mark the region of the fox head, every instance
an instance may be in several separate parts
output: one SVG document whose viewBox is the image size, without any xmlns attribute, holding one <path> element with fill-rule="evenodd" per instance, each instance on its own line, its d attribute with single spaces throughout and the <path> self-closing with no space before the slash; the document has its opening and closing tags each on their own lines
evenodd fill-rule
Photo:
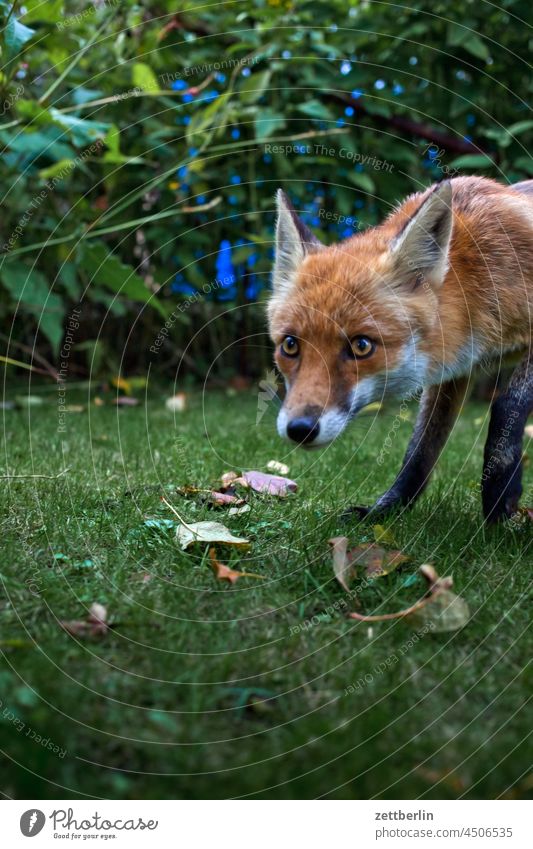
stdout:
<svg viewBox="0 0 533 849">
<path fill-rule="evenodd" d="M 336 438 L 364 406 L 389 396 L 406 397 L 419 390 L 427 380 L 438 319 L 438 292 L 448 271 L 452 218 L 452 191 L 448 180 L 420 195 L 411 197 L 381 225 L 357 234 L 337 245 L 325 247 L 298 217 L 286 195 L 280 189 L 277 195 L 276 253 L 273 274 L 273 292 L 268 308 L 270 334 L 275 346 L 275 360 L 285 379 L 287 393 L 277 421 L 279 434 L 306 446 L 326 444 Z"/>
</svg>

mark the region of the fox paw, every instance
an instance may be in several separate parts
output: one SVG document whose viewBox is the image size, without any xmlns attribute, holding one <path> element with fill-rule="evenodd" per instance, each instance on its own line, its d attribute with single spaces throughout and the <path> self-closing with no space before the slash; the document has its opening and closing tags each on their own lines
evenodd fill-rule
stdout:
<svg viewBox="0 0 533 849">
<path fill-rule="evenodd" d="M 364 519 L 371 513 L 372 507 L 366 507 L 353 505 L 349 507 L 341 514 L 340 519 L 343 522 L 348 522 L 359 519 L 360 520 Z"/>
<path fill-rule="evenodd" d="M 483 512 L 485 520 L 487 524 L 495 524 L 505 519 L 509 519 L 517 512 L 522 488 L 519 481 L 507 480 L 503 485 L 499 484 L 494 481 L 491 486 L 486 487 L 483 492 Z"/>
</svg>

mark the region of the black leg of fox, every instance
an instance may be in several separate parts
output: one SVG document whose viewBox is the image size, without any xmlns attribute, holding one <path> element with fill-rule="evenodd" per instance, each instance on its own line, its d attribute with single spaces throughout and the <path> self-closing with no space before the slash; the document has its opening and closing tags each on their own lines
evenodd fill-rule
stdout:
<svg viewBox="0 0 533 849">
<path fill-rule="evenodd" d="M 382 495 L 371 508 L 357 507 L 351 508 L 349 513 L 372 517 L 382 515 L 401 506 L 411 506 L 423 491 L 429 480 L 432 471 L 455 421 L 465 396 L 468 384 L 468 378 L 452 381 L 425 390 L 422 396 L 418 417 L 399 474 L 389 490 Z"/>
<path fill-rule="evenodd" d="M 489 522 L 495 522 L 504 517 L 509 517 L 516 511 L 522 490 L 521 482 L 522 472 L 522 444 L 524 429 L 529 414 L 533 409 L 533 356 L 530 351 L 514 372 L 507 388 L 493 403 L 487 441 L 485 446 L 482 482 L 482 500 L 485 519 Z"/>
</svg>

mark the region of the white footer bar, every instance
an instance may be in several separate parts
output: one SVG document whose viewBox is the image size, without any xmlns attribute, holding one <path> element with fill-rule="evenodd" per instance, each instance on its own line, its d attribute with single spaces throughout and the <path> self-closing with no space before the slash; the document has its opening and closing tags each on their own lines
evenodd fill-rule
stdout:
<svg viewBox="0 0 533 849">
<path fill-rule="evenodd" d="M 10 801 L 0 803 L 0 831 L 2 847 L 42 847 L 68 845 L 134 847 L 173 847 L 227 849 L 270 849 L 274 846 L 319 849 L 335 846 L 350 849 L 408 847 L 412 849 L 450 849 L 456 847 L 503 847 L 507 849 L 531 849 L 533 845 L 532 813 L 533 803 L 525 801 L 282 801 L 163 801 L 159 800 L 121 801 Z"/>
</svg>

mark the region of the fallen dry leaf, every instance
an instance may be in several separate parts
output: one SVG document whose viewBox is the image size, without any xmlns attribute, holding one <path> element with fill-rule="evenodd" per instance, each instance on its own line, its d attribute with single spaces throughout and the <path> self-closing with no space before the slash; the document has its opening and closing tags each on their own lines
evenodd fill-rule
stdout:
<svg viewBox="0 0 533 849">
<path fill-rule="evenodd" d="M 245 503 L 243 499 L 233 494 L 226 492 L 214 491 L 210 491 L 210 499 L 214 504 L 218 506 L 234 505 L 242 505 Z"/>
<path fill-rule="evenodd" d="M 453 580 L 451 576 L 440 578 L 431 564 L 424 564 L 418 568 L 429 583 L 428 593 L 425 598 L 410 607 L 396 613 L 368 616 L 353 612 L 349 613 L 348 617 L 367 622 L 384 621 L 407 618 L 416 623 L 419 628 L 423 625 L 431 628 L 433 633 L 452 631 L 462 628 L 468 622 L 470 615 L 468 604 L 462 598 L 451 591 Z"/>
<path fill-rule="evenodd" d="M 223 487 L 227 487 L 232 486 L 235 481 L 239 479 L 239 475 L 232 471 L 230 471 L 223 474 L 221 478 L 221 483 Z"/>
<path fill-rule="evenodd" d="M 258 492 L 284 497 L 290 492 L 295 492 L 297 489 L 297 483 L 285 477 L 265 473 L 258 471 L 247 471 L 242 473 L 242 478 L 249 487 Z"/>
<path fill-rule="evenodd" d="M 119 396 L 113 399 L 113 404 L 117 406 L 131 407 L 139 405 L 139 399 L 128 396 Z"/>
<path fill-rule="evenodd" d="M 275 460 L 272 460 L 267 463 L 267 469 L 271 471 L 279 474 L 284 476 L 289 473 L 289 467 L 285 464 Z"/>
<path fill-rule="evenodd" d="M 88 621 L 95 624 L 102 625 L 106 623 L 107 617 L 107 611 L 106 607 L 98 603 L 93 603 L 90 608 L 89 611 Z"/>
<path fill-rule="evenodd" d="M 226 526 L 218 522 L 204 521 L 188 524 L 180 520 L 180 524 L 177 529 L 176 534 L 176 538 L 180 544 L 182 549 L 185 550 L 195 543 L 217 543 L 244 548 L 249 547 L 250 543 L 247 539 L 235 536 L 231 532 Z"/>
<path fill-rule="evenodd" d="M 365 577 L 370 578 L 382 577 L 389 574 L 410 558 L 398 550 L 387 550 L 373 543 L 363 544 L 348 550 L 348 539 L 344 537 L 335 537 L 328 541 L 333 549 L 333 565 L 335 576 L 343 588 L 348 592 L 347 579 L 354 577 L 358 566 L 363 566 Z"/>
<path fill-rule="evenodd" d="M 169 410 L 173 412 L 182 412 L 186 409 L 187 405 L 187 397 L 185 393 L 182 392 L 166 399 L 165 403 L 165 407 Z"/>
<path fill-rule="evenodd" d="M 228 516 L 235 515 L 241 515 L 250 511 L 251 509 L 250 504 L 245 504 L 240 507 L 231 507 L 228 512 Z"/>
<path fill-rule="evenodd" d="M 124 392 L 128 396 L 132 394 L 132 387 L 130 381 L 120 376 L 118 376 L 111 379 L 112 385 L 117 388 Z"/>
<path fill-rule="evenodd" d="M 524 434 L 529 438 L 533 438 L 533 424 L 529 425 L 526 425 L 524 429 Z"/>
<path fill-rule="evenodd" d="M 234 570 L 222 563 L 216 559 L 216 552 L 215 548 L 211 548 L 209 552 L 210 561 L 217 580 L 225 580 L 234 585 L 238 579 L 242 577 L 245 577 L 264 580 L 264 576 L 253 573 L 248 573 Z"/>
<path fill-rule="evenodd" d="M 205 492 L 209 490 L 207 490 L 200 488 L 196 486 L 188 485 L 184 485 L 186 486 L 177 487 L 176 492 L 185 497 L 189 495 L 195 495 L 201 492 Z"/>
<path fill-rule="evenodd" d="M 202 499 L 211 503 L 216 506 L 223 506 L 232 505 L 236 506 L 243 505 L 245 501 L 234 493 L 234 491 L 224 491 L 212 490 L 189 485 L 177 488 L 176 492 L 185 497 L 197 495 L 202 496 Z"/>
<path fill-rule="evenodd" d="M 102 605 L 98 603 L 94 603 L 90 607 L 88 617 L 84 620 L 60 621 L 60 626 L 71 635 L 83 638 L 88 637 L 92 637 L 104 635 L 108 631 L 107 618 L 107 609 Z"/>
<path fill-rule="evenodd" d="M 232 494 L 235 494 L 235 488 L 238 484 L 243 487 L 248 488 L 260 493 L 284 497 L 297 490 L 297 483 L 285 477 L 262 472 L 255 470 L 242 472 L 241 476 L 234 472 L 227 472 L 222 475 L 221 482 L 221 489 L 228 491 Z"/>
<path fill-rule="evenodd" d="M 184 551 L 194 543 L 212 543 L 216 542 L 244 548 L 250 545 L 249 541 L 243 538 L 234 536 L 228 528 L 219 522 L 203 521 L 189 524 L 184 520 L 166 498 L 162 497 L 161 500 L 174 514 L 179 521 L 179 525 L 176 532 L 176 537 Z"/>
<path fill-rule="evenodd" d="M 346 592 L 350 592 L 348 584 L 348 580 L 353 580 L 355 573 L 352 563 L 348 555 L 348 538 L 344 536 L 339 536 L 327 540 L 333 551 L 333 568 L 336 579 Z"/>
<path fill-rule="evenodd" d="M 387 545 L 396 546 L 396 542 L 393 534 L 391 530 L 382 525 L 378 524 L 373 527 L 374 538 L 376 542 L 385 544 Z"/>
<path fill-rule="evenodd" d="M 373 578 L 385 576 L 391 573 L 403 563 L 409 561 L 410 557 L 398 550 L 386 550 L 374 544 L 366 544 L 353 549 L 350 553 L 353 558 L 353 562 L 364 565 L 366 577 Z"/>
</svg>

